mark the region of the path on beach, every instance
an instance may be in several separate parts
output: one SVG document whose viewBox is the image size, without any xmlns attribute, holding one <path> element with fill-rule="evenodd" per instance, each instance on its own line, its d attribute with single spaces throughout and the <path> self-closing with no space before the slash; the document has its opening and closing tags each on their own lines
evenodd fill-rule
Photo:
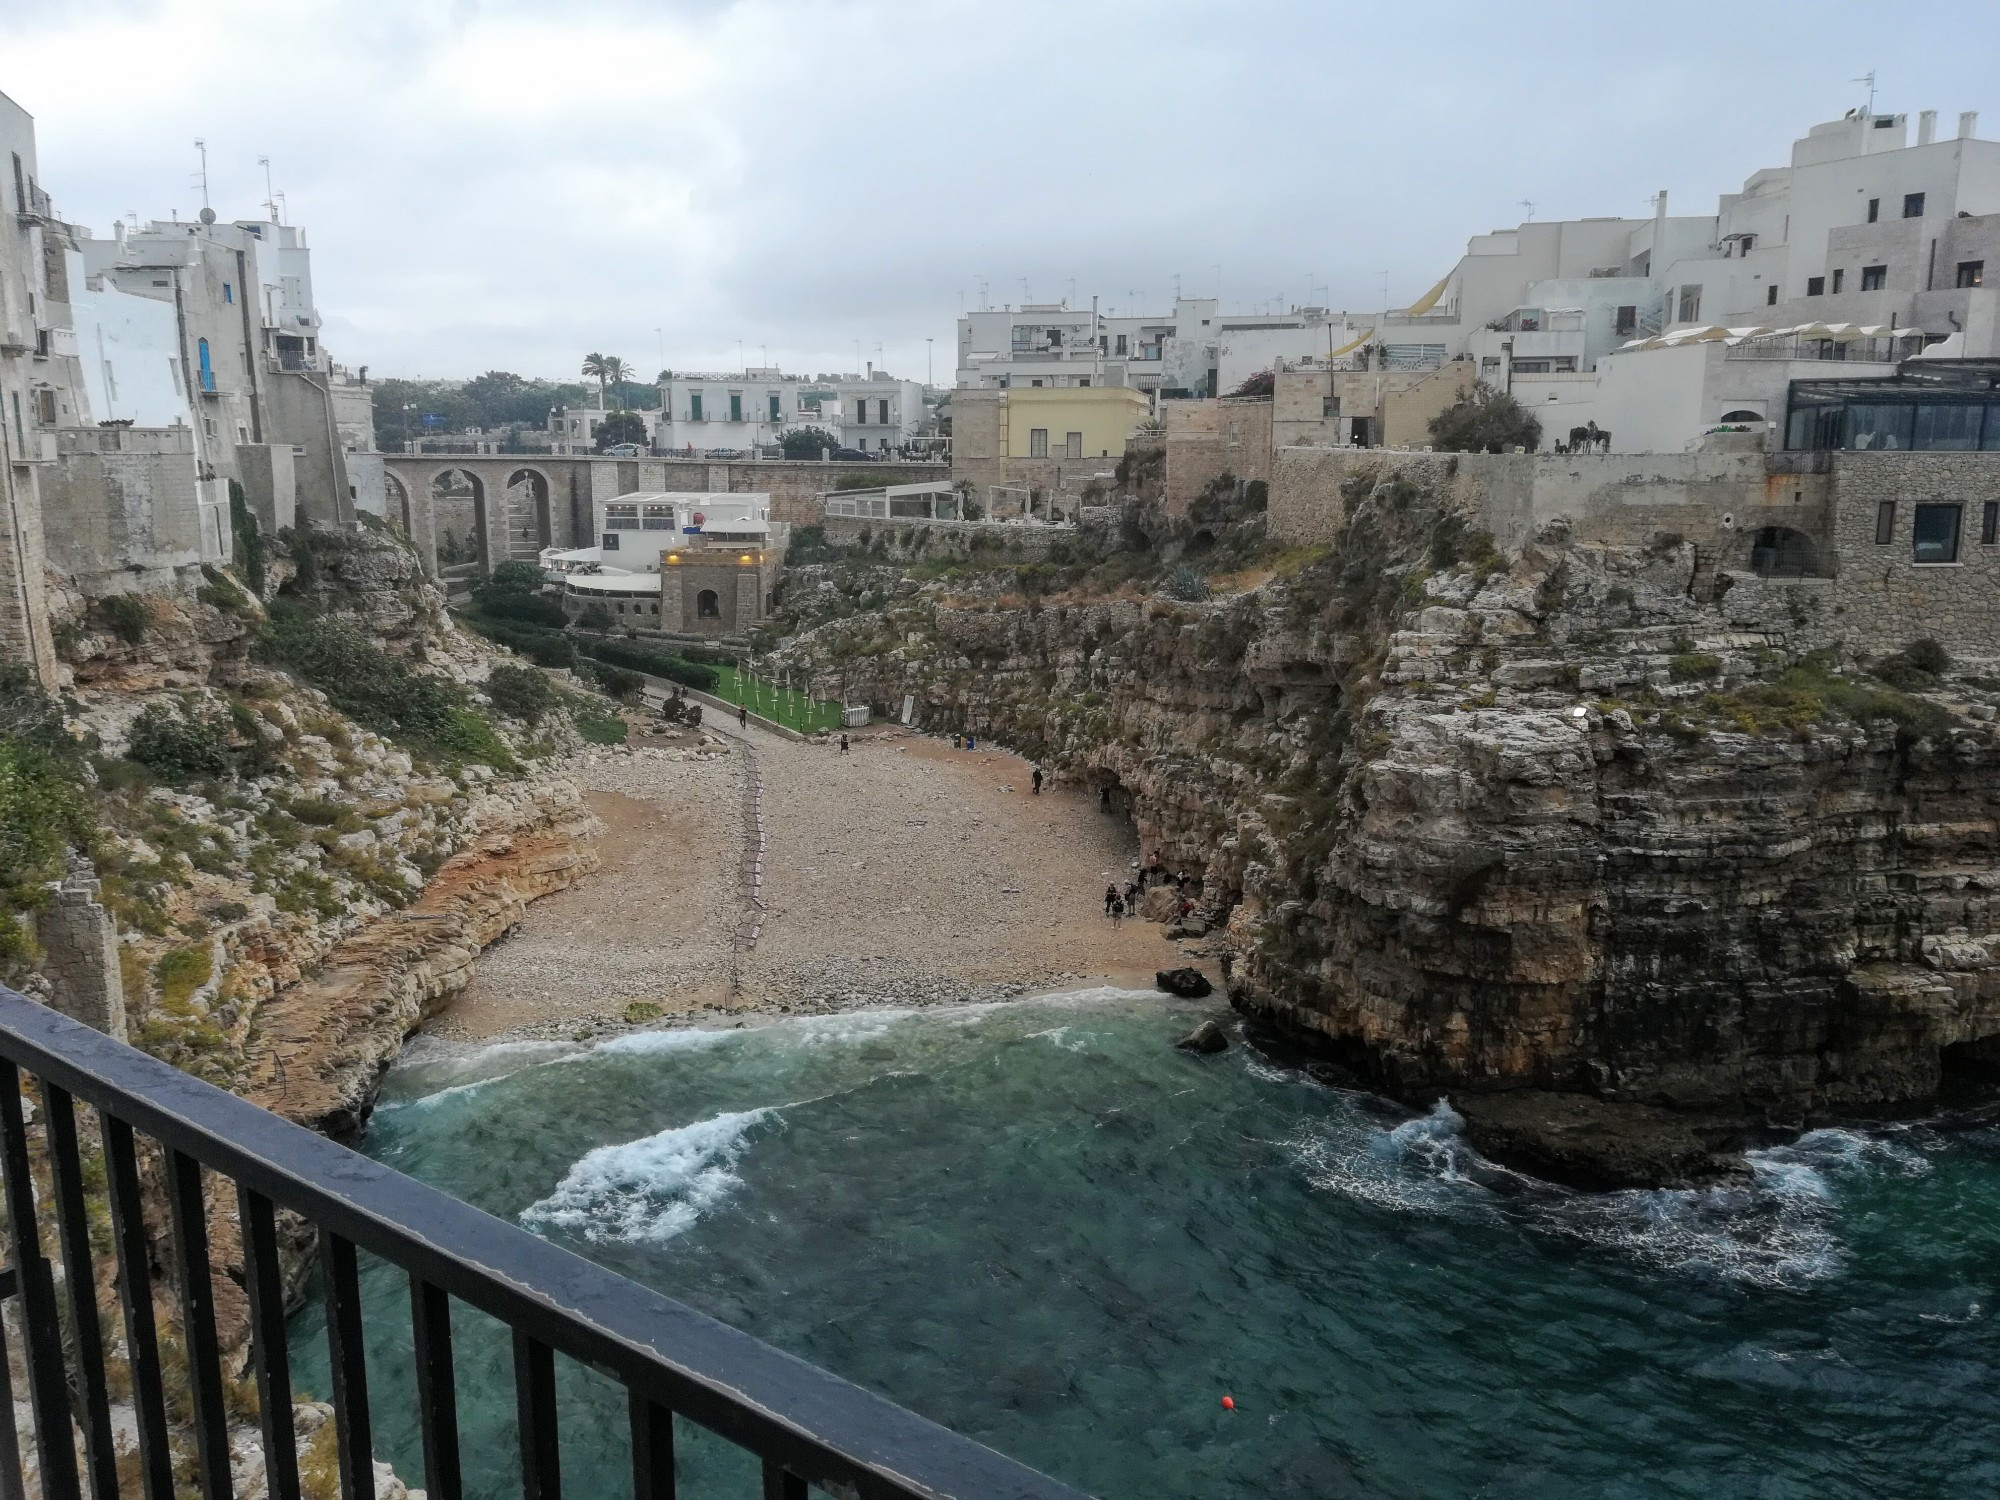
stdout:
<svg viewBox="0 0 2000 1500">
<path fill-rule="evenodd" d="M 850 752 L 730 723 L 711 724 L 710 754 L 691 754 L 692 735 L 667 748 L 588 752 L 576 770 L 605 829 L 597 874 L 532 906 L 518 929 L 482 957 L 477 978 L 428 1029 L 440 1035 L 474 1039 L 598 1018 L 620 1020 L 634 1001 L 649 1001 L 671 1017 L 809 1011 L 983 998 L 1098 982 L 1148 986 L 1155 970 L 1185 962 L 1159 926 L 1132 919 L 1114 925 L 1102 915 L 1104 885 L 1129 878 L 1138 849 L 1129 823 L 1102 815 L 1087 792 L 1051 787 L 1032 795 L 1029 764 L 1004 750 L 958 751 L 946 743 L 890 726 L 854 734 Z M 766 918 L 754 951 L 734 951 L 743 890 L 745 753 L 753 751 L 764 780 Z"/>
</svg>

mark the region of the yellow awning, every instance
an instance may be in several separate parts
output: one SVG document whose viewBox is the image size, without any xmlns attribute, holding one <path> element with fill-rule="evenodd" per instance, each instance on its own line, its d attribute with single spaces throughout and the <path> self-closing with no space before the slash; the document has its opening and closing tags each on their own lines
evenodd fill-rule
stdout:
<svg viewBox="0 0 2000 1500">
<path fill-rule="evenodd" d="M 1358 336 L 1349 343 L 1335 350 L 1330 351 L 1328 358 L 1333 358 L 1353 351 L 1358 348 L 1374 335 L 1375 329 L 1370 329 Z"/>
<path fill-rule="evenodd" d="M 1449 280 L 1449 273 L 1443 278 L 1422 297 L 1403 311 L 1405 316 L 1416 316 L 1426 314 L 1437 304 L 1444 292 Z"/>
</svg>

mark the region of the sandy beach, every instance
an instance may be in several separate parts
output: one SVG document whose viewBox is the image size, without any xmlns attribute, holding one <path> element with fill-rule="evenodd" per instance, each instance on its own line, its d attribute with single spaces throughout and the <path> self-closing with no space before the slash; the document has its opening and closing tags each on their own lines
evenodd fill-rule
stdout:
<svg viewBox="0 0 2000 1500">
<path fill-rule="evenodd" d="M 1139 851 L 1129 823 L 1103 815 L 1088 792 L 1053 786 L 1033 795 L 1030 764 L 1003 750 L 968 751 L 891 725 L 854 733 L 850 752 L 731 724 L 635 740 L 627 750 L 586 750 L 572 766 L 605 830 L 598 873 L 531 906 L 524 921 L 483 956 L 475 979 L 426 1030 L 460 1040 L 568 1033 L 646 1016 L 651 1024 L 725 1024 L 755 1016 L 987 1000 L 1093 984 L 1150 987 L 1156 970 L 1192 962 L 1157 924 L 1103 916 L 1103 888 L 1130 878 Z M 754 923 L 745 855 L 756 839 L 749 813 L 752 776 L 761 776 L 765 838 L 762 925 L 753 947 L 740 941 Z"/>
</svg>

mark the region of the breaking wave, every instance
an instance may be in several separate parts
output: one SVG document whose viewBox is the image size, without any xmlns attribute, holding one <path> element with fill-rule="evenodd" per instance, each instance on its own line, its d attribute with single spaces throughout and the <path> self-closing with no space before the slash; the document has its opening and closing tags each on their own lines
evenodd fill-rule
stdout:
<svg viewBox="0 0 2000 1500">
<path fill-rule="evenodd" d="M 540 1231 L 559 1230 L 596 1243 L 622 1243 L 661 1246 L 687 1231 L 742 1184 L 733 1169 L 746 1146 L 749 1133 L 776 1112 L 771 1107 L 716 1116 L 627 1143 L 595 1148 L 572 1165 L 553 1191 L 519 1215 L 524 1226 Z"/>
<path fill-rule="evenodd" d="M 1836 1129 L 1815 1130 L 1788 1145 L 1747 1152 L 1750 1175 L 1745 1182 L 1700 1188 L 1580 1193 L 1524 1178 L 1481 1157 L 1464 1136 L 1462 1118 L 1442 1100 L 1428 1113 L 1383 1130 L 1358 1117 L 1320 1122 L 1284 1143 L 1313 1187 L 1400 1212 L 1472 1215 L 1514 1225 L 1536 1235 L 1598 1247 L 1657 1270 L 1754 1287 L 1792 1290 L 1840 1275 L 1847 1265 L 1847 1248 L 1840 1234 L 1840 1184 L 1845 1176 L 1882 1171 L 1915 1177 L 1931 1170 L 1924 1152 L 1894 1138 Z"/>
</svg>

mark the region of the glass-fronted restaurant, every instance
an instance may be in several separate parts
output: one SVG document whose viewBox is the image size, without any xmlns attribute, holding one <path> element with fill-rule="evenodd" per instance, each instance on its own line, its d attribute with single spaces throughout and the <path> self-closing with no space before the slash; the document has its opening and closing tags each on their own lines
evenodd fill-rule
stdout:
<svg viewBox="0 0 2000 1500">
<path fill-rule="evenodd" d="M 1786 429 L 1786 449 L 2000 451 L 2000 360 L 1909 360 L 1893 376 L 1857 379 L 1799 380 L 1791 382 Z"/>
</svg>

